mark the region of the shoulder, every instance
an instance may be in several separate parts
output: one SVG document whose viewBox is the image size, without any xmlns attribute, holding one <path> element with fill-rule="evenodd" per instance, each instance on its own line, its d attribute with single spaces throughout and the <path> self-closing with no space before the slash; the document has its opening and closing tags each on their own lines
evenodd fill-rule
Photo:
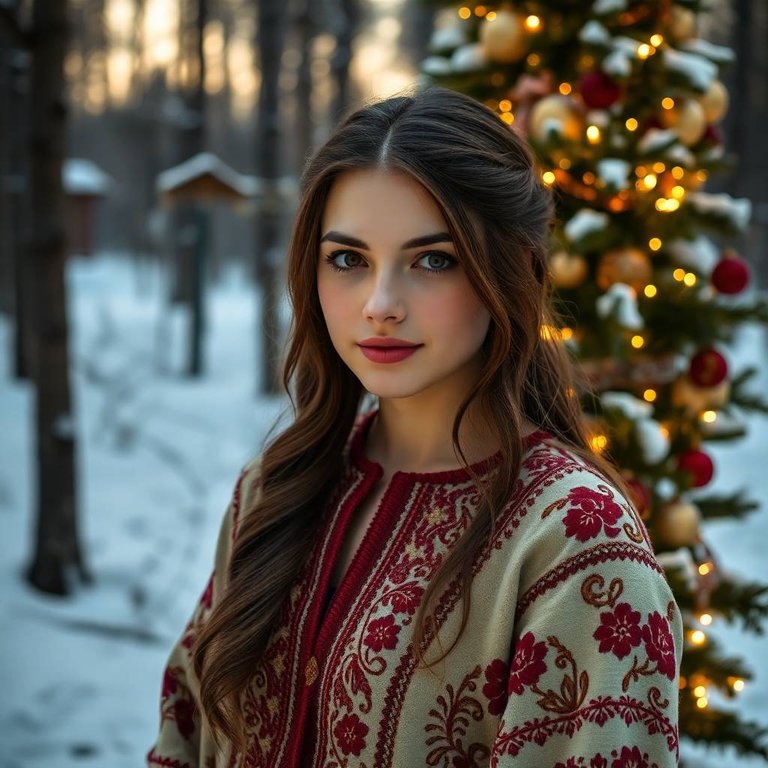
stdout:
<svg viewBox="0 0 768 768">
<path fill-rule="evenodd" d="M 523 460 L 519 482 L 510 513 L 521 518 L 521 536 L 525 541 L 525 554 L 532 573 L 543 573 L 559 562 L 565 569 L 577 568 L 607 560 L 626 560 L 641 561 L 654 570 L 661 570 L 655 557 L 646 527 L 633 505 L 616 485 L 595 466 L 566 447 L 552 440 L 543 440 L 527 452 Z"/>
<path fill-rule="evenodd" d="M 242 467 L 234 489 L 231 503 L 228 512 L 231 517 L 231 539 L 235 539 L 239 527 L 245 517 L 258 501 L 261 487 L 261 476 L 262 454 L 251 459 Z"/>
</svg>

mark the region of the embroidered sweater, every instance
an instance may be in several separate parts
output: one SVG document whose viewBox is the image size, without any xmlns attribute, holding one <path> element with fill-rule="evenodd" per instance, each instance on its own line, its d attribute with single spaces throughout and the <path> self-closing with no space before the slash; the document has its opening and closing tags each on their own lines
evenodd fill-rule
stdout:
<svg viewBox="0 0 768 768">
<path fill-rule="evenodd" d="M 222 522 L 213 573 L 183 633 L 170 654 L 162 685 L 159 736 L 147 756 L 147 765 L 174 768 L 412 768 L 419 766 L 545 768 L 670 768 L 678 762 L 678 678 L 683 636 L 679 609 L 652 550 L 644 524 L 627 500 L 597 470 L 542 431 L 526 437 L 520 474 L 487 544 L 473 564 L 469 619 L 459 641 L 445 661 L 430 669 L 419 668 L 410 651 L 416 611 L 432 574 L 471 521 L 478 500 L 475 487 L 464 469 L 424 474 L 396 472 L 360 546 L 336 590 L 330 590 L 330 579 L 354 511 L 383 474 L 381 467 L 364 457 L 364 440 L 370 416 L 354 430 L 337 493 L 325 509 L 307 566 L 297 577 L 263 658 L 254 662 L 254 674 L 240 701 L 249 741 L 245 754 L 216 749 L 199 707 L 199 689 L 189 654 L 195 636 L 224 592 L 227 565 L 240 522 L 258 492 L 258 459 L 244 468 Z M 461 621 L 460 588 L 453 581 L 434 604 L 438 636 L 427 635 L 426 659 L 453 641 Z M 472 467 L 483 474 L 493 471 L 496 457 Z"/>
</svg>

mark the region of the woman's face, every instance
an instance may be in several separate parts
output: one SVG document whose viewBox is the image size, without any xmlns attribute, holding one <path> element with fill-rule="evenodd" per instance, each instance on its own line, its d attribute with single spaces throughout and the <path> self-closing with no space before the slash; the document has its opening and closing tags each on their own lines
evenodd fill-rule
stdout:
<svg viewBox="0 0 768 768">
<path fill-rule="evenodd" d="M 422 394 L 437 395 L 460 401 L 480 373 L 480 349 L 489 327 L 490 316 L 467 279 L 445 221 L 433 197 L 407 174 L 374 169 L 345 172 L 333 183 L 323 215 L 318 272 L 318 293 L 326 324 L 335 349 L 366 390 L 381 398 L 407 398 Z"/>
</svg>

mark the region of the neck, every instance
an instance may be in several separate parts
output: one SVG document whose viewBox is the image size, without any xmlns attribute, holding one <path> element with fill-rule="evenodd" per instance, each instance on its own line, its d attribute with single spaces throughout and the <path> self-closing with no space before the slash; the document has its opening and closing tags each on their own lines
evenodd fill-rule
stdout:
<svg viewBox="0 0 768 768">
<path fill-rule="evenodd" d="M 383 466 L 386 471 L 432 472 L 448 470 L 460 466 L 461 462 L 454 449 L 452 432 L 456 409 L 445 411 L 438 403 L 430 402 L 413 409 L 410 403 L 394 400 L 382 400 L 378 414 L 368 433 L 367 453 L 370 458 Z M 469 464 L 476 463 L 494 454 L 499 448 L 498 442 L 475 409 L 470 408 L 462 421 L 459 437 L 461 447 Z"/>
</svg>

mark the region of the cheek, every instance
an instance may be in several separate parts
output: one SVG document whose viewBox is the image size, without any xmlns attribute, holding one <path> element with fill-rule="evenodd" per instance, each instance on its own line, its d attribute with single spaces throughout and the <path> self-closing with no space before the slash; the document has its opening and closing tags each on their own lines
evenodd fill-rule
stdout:
<svg viewBox="0 0 768 768">
<path fill-rule="evenodd" d="M 427 311 L 427 315 L 443 337 L 448 343 L 464 346 L 479 346 L 485 338 L 490 322 L 490 314 L 468 284 L 461 284 L 445 294 L 440 301 L 430 302 Z"/>
</svg>

